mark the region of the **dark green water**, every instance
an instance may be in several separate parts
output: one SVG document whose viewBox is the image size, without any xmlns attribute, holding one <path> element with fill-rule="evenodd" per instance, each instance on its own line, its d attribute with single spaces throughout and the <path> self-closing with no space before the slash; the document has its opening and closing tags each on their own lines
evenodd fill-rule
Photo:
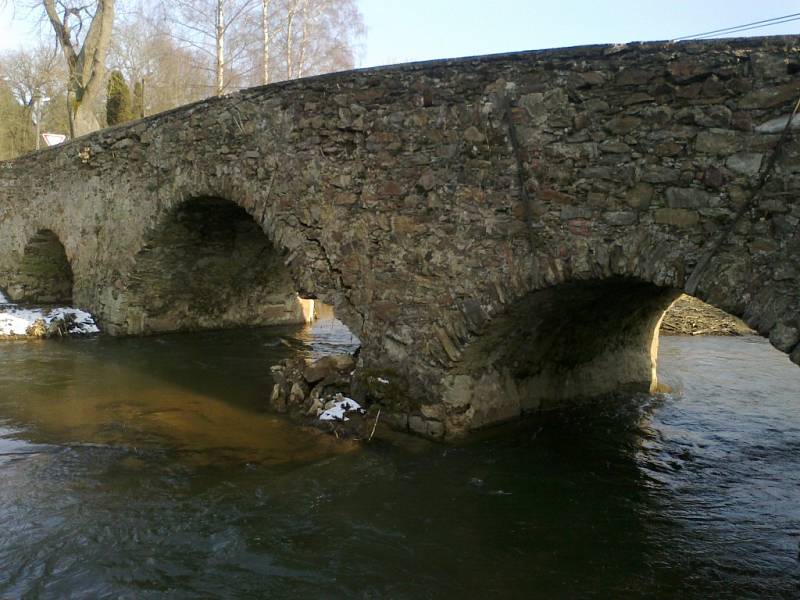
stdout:
<svg viewBox="0 0 800 600">
<path fill-rule="evenodd" d="M 761 339 L 662 338 L 660 376 L 677 390 L 669 396 L 624 398 L 565 416 L 533 420 L 453 448 L 418 442 L 405 449 L 381 443 L 359 448 L 293 427 L 263 410 L 270 383 L 268 365 L 295 352 L 309 352 L 307 330 L 285 329 L 209 333 L 120 340 L 107 339 L 2 343 L 0 351 L 0 598 L 800 598 L 800 370 Z"/>
</svg>

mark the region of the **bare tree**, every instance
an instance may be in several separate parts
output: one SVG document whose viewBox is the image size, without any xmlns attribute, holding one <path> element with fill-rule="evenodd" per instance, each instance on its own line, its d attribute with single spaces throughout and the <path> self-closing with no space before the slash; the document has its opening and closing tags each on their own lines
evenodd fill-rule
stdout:
<svg viewBox="0 0 800 600">
<path fill-rule="evenodd" d="M 4 95 L 3 135 L 10 136 L 10 144 L 6 144 L 8 150 L 20 153 L 39 147 L 40 138 L 39 133 L 41 127 L 47 127 L 55 131 L 66 131 L 65 89 L 66 79 L 63 68 L 60 64 L 57 48 L 42 45 L 33 48 L 8 52 L 0 56 L 0 80 L 4 81 L 3 90 Z"/>
<path fill-rule="evenodd" d="M 100 125 L 91 108 L 103 91 L 105 86 L 106 58 L 113 28 L 115 0 L 76 1 L 72 0 L 42 0 L 43 7 L 61 48 L 67 67 L 68 106 L 70 121 L 70 131 L 72 138 L 98 129 Z"/>
<path fill-rule="evenodd" d="M 18 50 L 7 53 L 3 58 L 0 70 L 10 89 L 19 103 L 26 107 L 31 107 L 36 98 L 46 97 L 50 91 L 63 76 L 63 70 L 59 68 L 57 51 L 44 45 L 39 45 L 29 50 Z"/>
<path fill-rule="evenodd" d="M 128 81 L 143 83 L 144 91 L 144 113 L 151 114 L 201 99 L 213 88 L 212 73 L 201 66 L 207 60 L 205 55 L 190 47 L 181 46 L 163 30 L 164 14 L 158 6 L 144 5 L 141 11 L 131 11 L 118 20 L 108 58 L 110 68 L 121 70 Z"/>
<path fill-rule="evenodd" d="M 219 96 L 231 87 L 231 80 L 237 62 L 243 53 L 245 39 L 238 38 L 236 44 L 231 43 L 238 27 L 243 23 L 257 0 L 172 0 L 164 4 L 169 26 L 168 33 L 183 46 L 194 50 L 208 57 L 211 62 L 214 75 L 214 93 Z"/>
<path fill-rule="evenodd" d="M 264 0 L 260 3 L 259 32 L 245 28 L 241 33 L 249 37 L 259 36 L 261 40 L 260 49 L 248 48 L 248 54 L 251 67 L 245 71 L 249 74 L 258 71 L 258 77 L 250 76 L 250 84 L 259 83 L 263 84 L 283 78 L 289 79 L 355 67 L 359 48 L 359 42 L 364 33 L 363 19 L 355 0 Z M 251 25 L 255 19 L 244 22 Z"/>
<path fill-rule="evenodd" d="M 261 82 L 264 86 L 270 82 L 270 68 L 269 70 L 271 37 L 270 24 L 270 12 L 271 0 L 262 0 L 261 5 L 261 21 L 262 43 L 262 77 Z"/>
<path fill-rule="evenodd" d="M 285 47 L 286 79 L 292 79 L 293 75 L 293 53 L 294 31 L 293 27 L 297 14 L 298 4 L 299 0 L 287 0 L 286 9 L 286 40 Z"/>
</svg>

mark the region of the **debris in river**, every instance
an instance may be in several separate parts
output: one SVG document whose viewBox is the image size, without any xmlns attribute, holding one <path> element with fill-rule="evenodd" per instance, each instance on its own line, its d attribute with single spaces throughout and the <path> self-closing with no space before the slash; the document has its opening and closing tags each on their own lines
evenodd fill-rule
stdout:
<svg viewBox="0 0 800 600">
<path fill-rule="evenodd" d="M 340 392 L 326 405 L 326 409 L 317 418 L 322 421 L 348 421 L 349 419 L 346 415 L 347 412 L 358 411 L 360 415 L 366 412 L 358 403 L 350 398 L 344 397 Z"/>
</svg>

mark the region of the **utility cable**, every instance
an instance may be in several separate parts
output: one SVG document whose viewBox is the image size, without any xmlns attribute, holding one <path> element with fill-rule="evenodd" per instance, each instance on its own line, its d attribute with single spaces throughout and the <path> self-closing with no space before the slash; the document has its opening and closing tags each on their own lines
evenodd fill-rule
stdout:
<svg viewBox="0 0 800 600">
<path fill-rule="evenodd" d="M 739 31 L 744 31 L 794 21 L 800 19 L 800 12 L 786 15 L 725 28 L 704 32 L 675 38 L 671 41 L 687 40 L 714 35 L 719 35 L 727 33 L 735 33 Z"/>
</svg>

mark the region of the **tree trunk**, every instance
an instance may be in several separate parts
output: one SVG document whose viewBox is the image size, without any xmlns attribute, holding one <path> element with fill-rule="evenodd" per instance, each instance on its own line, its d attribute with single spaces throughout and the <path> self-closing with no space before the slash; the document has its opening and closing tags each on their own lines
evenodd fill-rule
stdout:
<svg viewBox="0 0 800 600">
<path fill-rule="evenodd" d="M 224 91 L 224 69 L 225 65 L 224 56 L 224 37 L 225 27 L 224 0 L 217 0 L 216 21 L 216 95 L 221 96 Z"/>
<path fill-rule="evenodd" d="M 309 0 L 303 0 L 302 9 L 302 13 L 303 23 L 300 53 L 298 64 L 298 78 L 302 78 L 304 74 L 304 66 L 308 41 L 310 24 L 309 21 L 310 17 L 308 8 Z"/>
<path fill-rule="evenodd" d="M 53 28 L 67 64 L 70 131 L 72 137 L 78 137 L 99 129 L 100 125 L 92 111 L 94 102 L 104 87 L 105 64 L 113 27 L 115 0 L 98 0 L 96 10 L 81 48 L 78 52 L 72 42 L 70 19 L 71 13 L 66 12 L 62 18 L 57 11 L 54 0 L 43 0 L 45 11 Z"/>
<path fill-rule="evenodd" d="M 270 75 L 269 71 L 270 51 L 269 11 L 269 8 L 271 0 L 262 0 L 262 17 L 261 21 L 263 37 L 263 60 L 262 83 L 265 85 L 269 83 Z"/>
<path fill-rule="evenodd" d="M 293 62 L 292 58 L 293 48 L 293 23 L 296 11 L 296 0 L 292 0 L 292 4 L 287 13 L 287 30 L 286 53 L 287 75 L 287 79 L 292 79 L 293 73 Z"/>
<path fill-rule="evenodd" d="M 74 112 L 71 116 L 72 126 L 74 133 L 74 137 L 78 137 L 95 131 L 101 128 L 99 121 L 95 115 L 90 105 L 80 103 L 76 108 Z"/>
</svg>

